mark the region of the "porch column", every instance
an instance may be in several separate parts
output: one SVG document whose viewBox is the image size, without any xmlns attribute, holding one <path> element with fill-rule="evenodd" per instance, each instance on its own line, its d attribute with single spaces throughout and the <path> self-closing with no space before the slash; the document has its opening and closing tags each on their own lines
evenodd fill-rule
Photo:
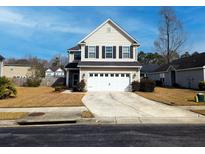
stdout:
<svg viewBox="0 0 205 154">
<path fill-rule="evenodd" d="M 69 70 L 67 70 L 66 73 L 66 86 L 69 87 Z"/>
</svg>

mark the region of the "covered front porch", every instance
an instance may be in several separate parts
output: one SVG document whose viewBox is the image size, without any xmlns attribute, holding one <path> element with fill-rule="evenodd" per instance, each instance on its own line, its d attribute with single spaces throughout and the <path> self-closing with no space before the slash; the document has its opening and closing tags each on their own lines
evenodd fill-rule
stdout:
<svg viewBox="0 0 205 154">
<path fill-rule="evenodd" d="M 70 64 L 66 65 L 65 69 L 66 71 L 66 87 L 69 89 L 76 87 L 79 81 L 79 68 L 77 67 L 78 63 L 68 63 Z"/>
</svg>

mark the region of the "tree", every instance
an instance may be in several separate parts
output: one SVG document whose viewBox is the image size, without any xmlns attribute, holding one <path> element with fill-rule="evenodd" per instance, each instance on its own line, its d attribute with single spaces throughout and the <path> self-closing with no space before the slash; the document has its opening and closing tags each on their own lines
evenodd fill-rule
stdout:
<svg viewBox="0 0 205 154">
<path fill-rule="evenodd" d="M 190 52 L 185 52 L 185 53 L 181 55 L 181 58 L 189 57 L 192 56 L 188 53 Z"/>
<path fill-rule="evenodd" d="M 192 56 L 198 55 L 199 54 L 196 50 L 193 54 L 192 52 Z"/>
<path fill-rule="evenodd" d="M 67 65 L 68 59 L 68 57 L 63 56 L 59 54 L 60 55 L 54 55 L 52 59 L 51 59 L 49 63 L 50 63 L 50 66 L 55 67 L 63 67 L 66 63 Z"/>
<path fill-rule="evenodd" d="M 161 23 L 159 27 L 159 37 L 154 43 L 155 48 L 164 58 L 167 64 L 168 63 L 177 58 L 175 57 L 179 55 L 180 50 L 185 42 L 186 38 L 185 33 L 183 30 L 183 27 L 181 22 L 177 18 L 174 10 L 170 7 L 162 7 L 160 11 L 161 21 Z"/>
<path fill-rule="evenodd" d="M 46 60 L 40 59 L 36 57 L 29 56 L 28 58 L 27 58 L 31 66 L 32 76 L 38 78 L 44 77 L 45 75 L 45 71 L 48 66 L 48 61 Z"/>
<path fill-rule="evenodd" d="M 157 64 L 163 64 L 164 62 L 164 61 L 163 57 L 156 52 L 154 53 L 145 53 L 142 51 L 140 51 L 138 55 L 138 61 L 143 64 L 150 64 L 148 63 Z"/>
</svg>

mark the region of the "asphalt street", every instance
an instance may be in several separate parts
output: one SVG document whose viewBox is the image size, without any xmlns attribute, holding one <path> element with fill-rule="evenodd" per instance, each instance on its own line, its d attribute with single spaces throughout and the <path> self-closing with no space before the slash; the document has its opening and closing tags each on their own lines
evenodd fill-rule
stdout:
<svg viewBox="0 0 205 154">
<path fill-rule="evenodd" d="M 155 146 L 159 147 L 176 146 L 184 147 L 191 146 L 205 146 L 205 125 L 54 125 L 50 126 L 40 126 L 26 127 L 0 128 L 0 146 L 9 147 L 51 147 L 55 146 L 60 147 L 119 147 L 146 147 Z"/>
</svg>

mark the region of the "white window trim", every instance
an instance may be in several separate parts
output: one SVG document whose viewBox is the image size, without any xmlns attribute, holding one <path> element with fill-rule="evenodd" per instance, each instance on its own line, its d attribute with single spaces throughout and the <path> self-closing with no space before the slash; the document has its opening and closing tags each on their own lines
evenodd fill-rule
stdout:
<svg viewBox="0 0 205 154">
<path fill-rule="evenodd" d="M 88 46 L 88 58 L 92 59 L 96 59 L 96 46 Z M 89 48 L 91 47 L 95 47 L 95 57 L 90 57 L 89 54 Z"/>
<path fill-rule="evenodd" d="M 125 59 L 130 59 L 130 50 L 130 46 L 122 46 L 122 58 Z M 128 58 L 123 57 L 125 56 L 124 55 L 123 47 L 128 47 L 129 49 L 129 54 L 128 52 L 129 56 Z"/>
<path fill-rule="evenodd" d="M 108 59 L 113 59 L 113 46 L 105 46 L 105 58 Z M 111 47 L 112 49 L 112 57 L 110 58 L 107 57 L 106 53 L 106 49 L 107 47 Z"/>
</svg>

